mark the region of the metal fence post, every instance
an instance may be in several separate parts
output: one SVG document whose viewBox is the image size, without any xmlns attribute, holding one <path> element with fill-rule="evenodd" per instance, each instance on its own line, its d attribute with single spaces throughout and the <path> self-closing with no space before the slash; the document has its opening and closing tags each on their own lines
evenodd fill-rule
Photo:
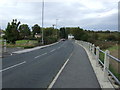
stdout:
<svg viewBox="0 0 120 90">
<path fill-rule="evenodd" d="M 108 54 L 109 54 L 111 53 L 107 50 L 105 51 L 104 64 L 104 81 L 108 81 L 108 75 L 109 63 L 109 58 Z"/>
<path fill-rule="evenodd" d="M 90 43 L 88 41 L 88 49 L 90 52 Z"/>
<path fill-rule="evenodd" d="M 87 48 L 89 51 L 89 42 L 87 42 Z"/>
<path fill-rule="evenodd" d="M 94 56 L 95 47 L 94 43 L 92 46 L 92 52 Z"/>
<path fill-rule="evenodd" d="M 90 43 L 90 50 L 92 53 L 92 43 Z"/>
<path fill-rule="evenodd" d="M 97 45 L 96 50 L 96 65 L 98 68 L 99 64 L 99 49 L 100 49 Z"/>
</svg>

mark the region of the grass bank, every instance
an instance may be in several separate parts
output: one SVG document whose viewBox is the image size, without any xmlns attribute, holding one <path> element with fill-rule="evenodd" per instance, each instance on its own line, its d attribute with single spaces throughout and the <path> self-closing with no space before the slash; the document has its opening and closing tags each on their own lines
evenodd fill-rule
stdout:
<svg viewBox="0 0 120 90">
<path fill-rule="evenodd" d="M 20 40 L 16 41 L 16 44 L 11 44 L 7 43 L 7 47 L 11 47 L 9 48 L 15 47 L 28 48 L 32 48 L 38 45 L 39 44 L 37 40 Z"/>
<path fill-rule="evenodd" d="M 110 62 L 109 67 L 110 71 L 120 80 L 120 73 L 119 69 L 120 63 L 111 58 L 110 57 L 109 61 L 110 59 L 109 64 Z M 116 44 L 112 45 L 111 47 L 104 49 L 102 49 L 103 51 L 108 50 L 110 51 L 110 55 L 114 56 L 115 57 L 120 59 L 119 55 L 118 54 L 119 51 L 118 51 L 120 47 L 120 45 Z M 104 64 L 104 54 L 102 53 L 100 53 L 100 59 Z"/>
</svg>

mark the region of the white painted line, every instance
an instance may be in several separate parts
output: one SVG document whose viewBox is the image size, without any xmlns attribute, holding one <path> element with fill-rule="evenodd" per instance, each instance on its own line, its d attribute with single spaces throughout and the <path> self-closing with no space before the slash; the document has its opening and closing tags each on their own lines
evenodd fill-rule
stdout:
<svg viewBox="0 0 120 90">
<path fill-rule="evenodd" d="M 72 52 L 71 54 L 67 60 L 61 68 L 53 80 L 48 87 L 47 90 L 50 90 L 53 86 L 61 73 L 67 64 L 73 54 Z"/>
<path fill-rule="evenodd" d="M 45 53 L 41 55 L 35 57 L 35 59 L 45 55 L 48 53 Z"/>
<path fill-rule="evenodd" d="M 25 61 L 23 62 L 22 62 L 18 64 L 11 66 L 2 70 L 0 70 L 0 72 L 2 72 L 15 67 L 23 64 L 27 62 Z"/>
<path fill-rule="evenodd" d="M 58 47 L 59 50 L 61 47 Z"/>
<path fill-rule="evenodd" d="M 46 55 L 48 53 L 45 53 L 41 55 Z"/>
<path fill-rule="evenodd" d="M 49 52 L 52 52 L 56 50 L 57 49 L 54 49 Z"/>
</svg>

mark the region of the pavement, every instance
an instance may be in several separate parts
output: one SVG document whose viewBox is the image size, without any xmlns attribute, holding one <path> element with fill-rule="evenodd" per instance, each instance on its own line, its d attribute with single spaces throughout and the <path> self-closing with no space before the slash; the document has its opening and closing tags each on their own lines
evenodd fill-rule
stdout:
<svg viewBox="0 0 120 90">
<path fill-rule="evenodd" d="M 80 44 L 79 41 L 76 41 L 76 43 L 82 47 L 83 47 L 87 54 L 91 64 L 95 73 L 101 88 L 104 90 L 104 89 L 108 88 L 110 90 L 117 90 L 117 89 L 120 90 L 118 89 L 119 87 L 120 86 L 113 84 L 115 83 L 108 80 L 107 82 L 104 75 L 104 71 L 101 66 L 100 64 L 96 63 L 96 58 L 85 46 Z M 110 79 L 112 77 L 109 76 L 108 78 Z"/>
<path fill-rule="evenodd" d="M 56 44 L 62 41 L 58 41 L 58 42 L 47 45 L 34 47 L 35 48 L 25 49 L 20 47 L 6 48 L 6 52 L 2 53 L 2 57 L 6 57 L 11 55 L 14 54 L 18 54 L 30 52 L 35 50 L 45 48 Z"/>
<path fill-rule="evenodd" d="M 29 52 L 20 53 L 18 54 L 14 54 L 10 56 L 3 58 L 2 62 L 3 64 L 2 70 L 0 70 L 0 73 L 2 73 L 2 84 L 3 88 L 44 88 L 48 88 L 49 86 L 52 82 L 67 60 L 68 60 L 68 63 L 67 63 L 54 84 L 52 88 L 100 88 L 100 86 L 98 82 L 95 74 L 88 58 L 87 54 L 83 48 L 75 43 L 75 42 L 70 40 L 66 40 L 56 44 L 49 47 L 33 50 Z"/>
<path fill-rule="evenodd" d="M 35 50 L 48 47 L 56 44 L 60 42 L 61 41 L 51 44 L 42 46 L 40 46 L 28 49 L 26 49 L 18 51 L 12 52 L 14 54 L 18 54 L 25 53 Z"/>
</svg>

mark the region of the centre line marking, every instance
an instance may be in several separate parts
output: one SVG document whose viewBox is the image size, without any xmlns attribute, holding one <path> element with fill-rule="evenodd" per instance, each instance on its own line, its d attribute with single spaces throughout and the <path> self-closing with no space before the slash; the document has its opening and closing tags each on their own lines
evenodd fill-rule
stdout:
<svg viewBox="0 0 120 90">
<path fill-rule="evenodd" d="M 57 48 L 60 49 L 60 47 Z"/>
<path fill-rule="evenodd" d="M 10 69 L 23 64 L 27 62 L 25 61 L 23 62 L 22 62 L 18 64 L 11 66 L 2 70 L 0 70 L 0 72 L 2 72 Z"/>
<path fill-rule="evenodd" d="M 49 52 L 52 52 L 56 50 L 57 49 L 54 49 Z"/>
<path fill-rule="evenodd" d="M 45 54 L 42 54 L 38 56 L 34 57 L 37 58 L 38 58 L 47 54 L 48 53 L 43 53 Z"/>
</svg>

